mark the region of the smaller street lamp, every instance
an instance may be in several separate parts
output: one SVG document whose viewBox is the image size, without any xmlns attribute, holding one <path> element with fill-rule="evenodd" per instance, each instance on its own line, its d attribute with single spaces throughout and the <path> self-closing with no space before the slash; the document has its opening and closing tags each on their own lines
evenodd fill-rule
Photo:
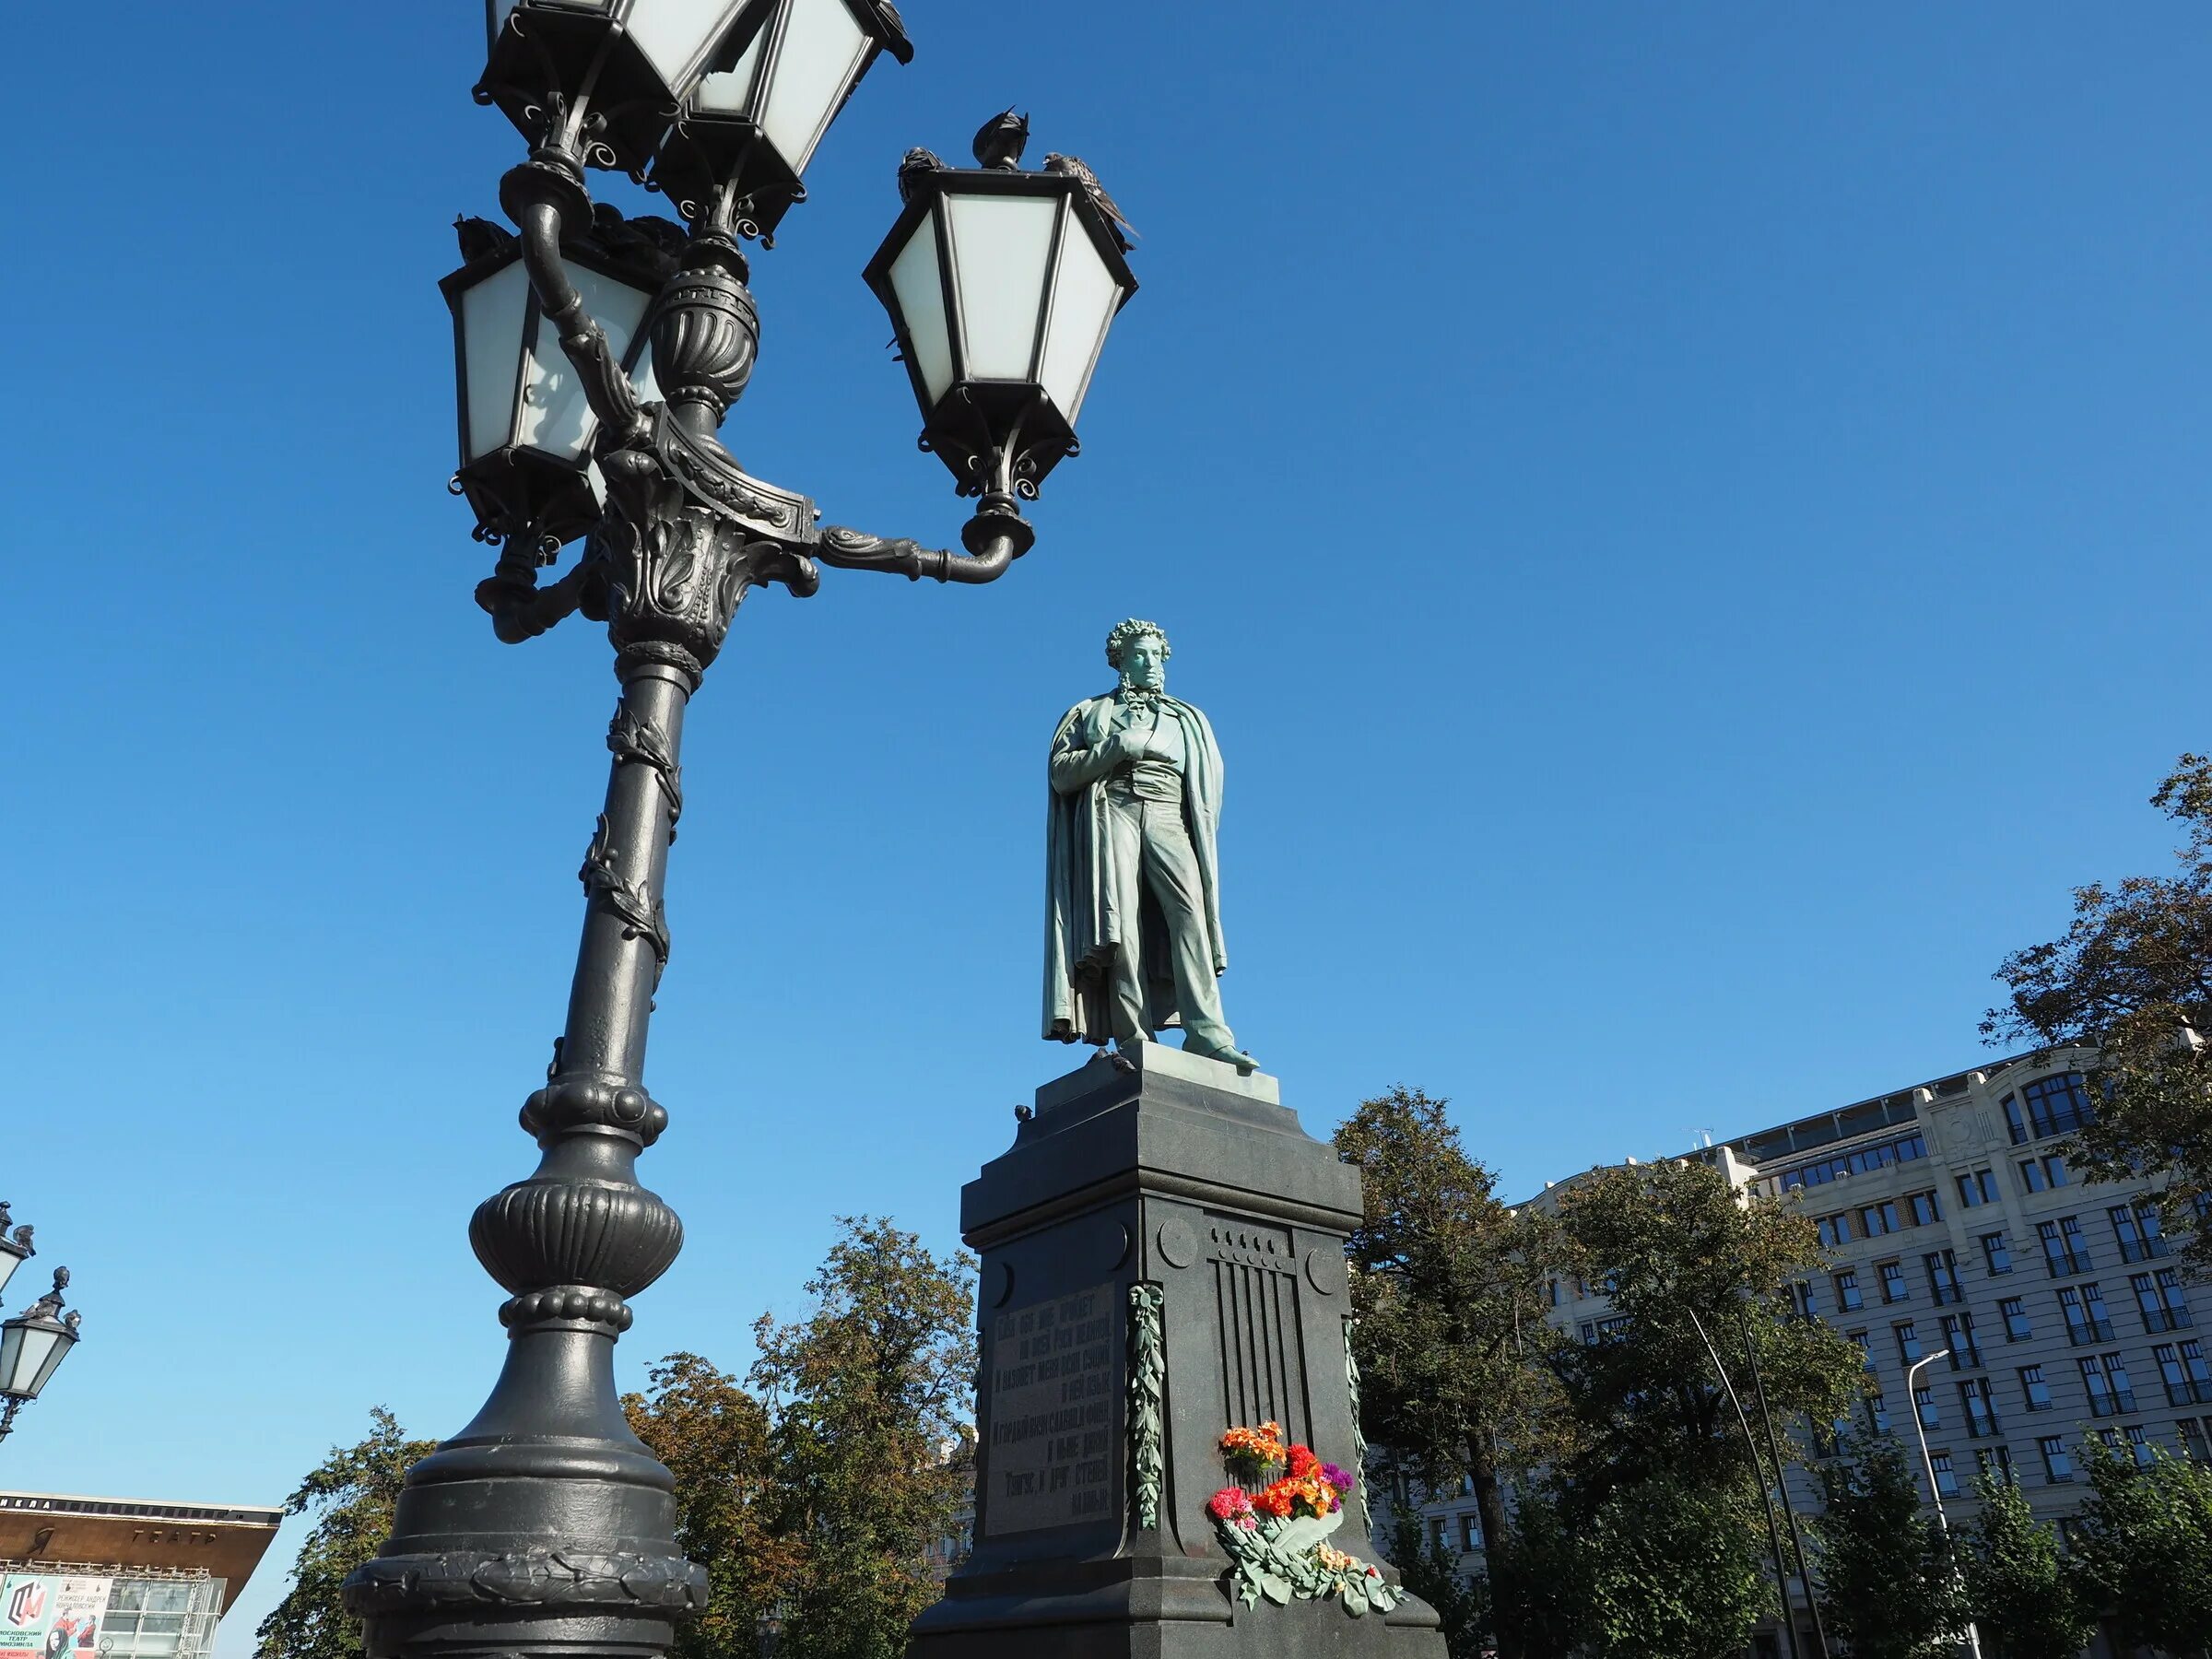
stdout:
<svg viewBox="0 0 2212 1659">
<path fill-rule="evenodd" d="M 900 174 L 906 207 L 863 275 L 888 312 L 924 421 L 920 442 L 952 470 L 960 494 L 1035 497 L 1038 485 L 1058 461 L 1077 452 L 1075 426 L 1109 326 L 1138 285 L 1086 179 L 1070 171 L 1017 171 L 1010 164 L 959 171 L 911 160 Z"/>
<path fill-rule="evenodd" d="M 52 1289 L 25 1312 L 0 1324 L 0 1395 L 6 1403 L 0 1410 L 0 1439 L 6 1437 L 22 1405 L 35 1399 L 78 1339 L 79 1312 L 62 1313 L 63 1292 L 70 1281 L 67 1268 L 56 1268 Z"/>
<path fill-rule="evenodd" d="M 618 168 L 641 179 L 674 109 L 729 43 L 747 0 L 487 0 L 488 51 L 486 67 L 474 93 L 478 102 L 496 105 L 534 143 L 549 136 L 590 165 Z"/>
<path fill-rule="evenodd" d="M 465 218 L 456 222 L 465 264 L 440 282 L 454 323 L 460 465 L 449 488 L 466 498 L 477 516 L 477 538 L 505 547 L 496 583 L 508 584 L 552 560 L 561 545 L 589 531 L 601 513 L 601 488 L 593 475 L 589 451 L 599 424 L 583 378 L 562 347 L 559 328 L 543 312 L 514 235 L 488 220 Z M 648 333 L 641 327 L 649 306 L 677 265 L 672 248 L 682 241 L 681 229 L 662 219 L 626 220 L 605 209 L 562 243 L 559 267 L 605 332 L 610 352 L 641 401 L 657 397 Z"/>
<path fill-rule="evenodd" d="M 8 1230 L 11 1219 L 9 1204 L 0 1200 L 0 1291 L 4 1291 L 6 1283 L 22 1262 L 36 1253 L 32 1243 L 33 1230 L 29 1224 L 16 1225 L 11 1238 Z"/>
<path fill-rule="evenodd" d="M 696 225 L 759 237 L 769 242 L 787 208 L 806 198 L 801 177 L 820 140 L 879 54 L 887 50 L 901 64 L 911 62 L 914 52 L 895 8 L 877 0 L 767 0 L 753 8 L 717 54 L 731 63 L 703 74 L 684 100 L 653 162 L 650 183 L 677 205 L 680 214 Z"/>
</svg>

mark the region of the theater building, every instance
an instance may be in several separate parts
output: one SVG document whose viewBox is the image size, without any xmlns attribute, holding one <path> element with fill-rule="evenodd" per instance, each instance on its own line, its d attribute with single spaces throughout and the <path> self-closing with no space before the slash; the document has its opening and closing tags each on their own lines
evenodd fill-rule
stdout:
<svg viewBox="0 0 2212 1659">
<path fill-rule="evenodd" d="M 260 1562 L 284 1517 L 276 1506 L 236 1506 L 0 1491 L 0 1659 L 204 1659 L 212 1652 L 217 1626 Z"/>
</svg>

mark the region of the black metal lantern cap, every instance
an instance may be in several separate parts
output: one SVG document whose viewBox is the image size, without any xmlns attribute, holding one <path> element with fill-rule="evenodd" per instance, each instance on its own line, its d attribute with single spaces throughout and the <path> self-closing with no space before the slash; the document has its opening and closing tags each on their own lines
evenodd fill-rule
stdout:
<svg viewBox="0 0 2212 1659">
<path fill-rule="evenodd" d="M 555 138 L 559 147 L 589 165 L 620 169 L 641 179 L 678 104 L 714 57 L 735 24 L 746 0 L 674 6 L 669 0 L 486 0 L 488 62 L 474 93 L 479 102 L 495 105 L 535 144 Z M 562 137 L 548 129 L 572 128 Z"/>
<path fill-rule="evenodd" d="M 900 171 L 906 206 L 863 275 L 890 314 L 899 349 L 923 417 L 920 446 L 944 460 L 963 496 L 994 493 L 1031 498 L 1053 466 L 1078 450 L 1075 426 L 1111 322 L 1138 286 L 1116 238 L 1083 180 L 1067 172 L 931 167 Z"/>
<path fill-rule="evenodd" d="M 714 63 L 684 99 L 659 146 L 649 181 L 691 223 L 759 238 L 769 244 L 784 213 L 806 197 L 801 176 L 818 143 L 878 56 L 887 52 L 902 65 L 912 61 L 913 48 L 896 8 L 878 0 L 753 0 L 716 53 Z"/>
</svg>

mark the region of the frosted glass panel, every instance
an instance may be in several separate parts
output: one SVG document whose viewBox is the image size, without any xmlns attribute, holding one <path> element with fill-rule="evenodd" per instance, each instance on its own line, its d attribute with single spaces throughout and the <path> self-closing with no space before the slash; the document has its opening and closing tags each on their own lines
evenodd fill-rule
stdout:
<svg viewBox="0 0 2212 1659">
<path fill-rule="evenodd" d="M 1058 206 L 1057 198 L 956 195 L 947 197 L 964 353 L 964 371 L 968 379 L 1025 380 L 1030 376 L 1053 219 Z"/>
<path fill-rule="evenodd" d="M 729 11 L 728 0 L 636 0 L 628 22 L 628 32 L 669 88 L 680 97 L 687 89 L 682 77 L 700 61 Z"/>
<path fill-rule="evenodd" d="M 556 330 L 547 324 L 541 328 L 517 433 L 517 441 L 565 460 L 579 460 L 595 426 L 580 378 L 560 347 Z M 639 290 L 565 261 L 563 268 L 582 297 L 586 309 L 599 323 L 618 360 L 626 353 L 649 300 Z"/>
<path fill-rule="evenodd" d="M 752 83 L 768 30 L 764 28 L 757 30 L 732 69 L 703 76 L 691 100 L 694 109 L 722 116 L 752 116 L 751 100 Z"/>
<path fill-rule="evenodd" d="M 519 259 L 461 296 L 467 426 L 464 461 L 471 461 L 510 441 L 527 294 L 527 276 Z"/>
<path fill-rule="evenodd" d="M 934 405 L 951 384 L 952 368 L 933 212 L 924 216 L 889 268 L 889 280 L 929 400 Z"/>
<path fill-rule="evenodd" d="M 858 70 L 868 39 L 842 0 L 794 0 L 776 65 L 761 130 L 795 174 L 802 171 Z"/>
<path fill-rule="evenodd" d="M 1071 427 L 1076 419 L 1100 346 L 1119 295 L 1119 288 L 1088 233 L 1070 219 L 1063 244 L 1040 377 L 1044 389 Z"/>
</svg>

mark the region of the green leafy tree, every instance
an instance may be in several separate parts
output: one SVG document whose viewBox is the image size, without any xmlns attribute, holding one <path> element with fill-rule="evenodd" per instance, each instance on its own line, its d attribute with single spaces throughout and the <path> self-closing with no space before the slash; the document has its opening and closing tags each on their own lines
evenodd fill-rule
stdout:
<svg viewBox="0 0 2212 1659">
<path fill-rule="evenodd" d="M 1780 1592 L 1760 1583 L 1758 1562 L 1771 1555 L 1759 1492 L 1775 1477 L 1747 1445 L 1714 1356 L 1759 1425 L 1750 1376 L 1755 1360 L 1775 1421 L 1838 1422 L 1865 1389 L 1865 1359 L 1857 1347 L 1819 1322 L 1795 1316 L 1788 1290 L 1826 1263 L 1815 1228 L 1794 1206 L 1739 1193 L 1715 1167 L 1698 1159 L 1598 1171 L 1570 1187 L 1559 1201 L 1569 1250 L 1585 1281 L 1607 1288 L 1618 1324 L 1596 1341 L 1567 1349 L 1559 1366 L 1575 1421 L 1574 1448 L 1558 1468 L 1566 1524 L 1590 1558 L 1581 1579 L 1593 1587 L 1589 1622 L 1603 1648 L 1644 1627 L 1633 1612 L 1640 1584 L 1653 1595 L 1646 1635 L 1670 1653 L 1694 1655 L 1715 1631 L 1740 1647 L 1750 1627 L 1737 1618 L 1747 1583 L 1764 1606 L 1779 1604 Z M 1669 1562 L 1677 1563 L 1681 1583 L 1712 1598 L 1712 1623 L 1701 1635 L 1688 1631 L 1687 1604 L 1668 1585 Z M 1653 1531 L 1640 1540 L 1638 1517 L 1649 1514 Z M 1781 1437 L 1784 1458 L 1798 1451 L 1794 1439 Z"/>
<path fill-rule="evenodd" d="M 1590 1581 L 1591 1554 L 1569 1524 L 1564 1507 L 1551 1486 L 1536 1480 L 1519 1484 L 1505 1533 L 1488 1541 L 1487 1559 L 1493 1571 L 1503 1565 L 1520 1590 L 1516 1606 L 1517 1633 L 1524 1659 L 1565 1659 L 1587 1648 L 1594 1590 Z"/>
<path fill-rule="evenodd" d="M 2009 989 L 2008 1004 L 1985 1015 L 1982 1031 L 1993 1044 L 2091 1045 L 2097 1049 L 2098 1116 L 2069 1144 L 2069 1156 L 2091 1173 L 2110 1179 L 2162 1175 L 2171 1184 L 2170 1219 L 2181 1224 L 2197 1268 L 2212 1273 L 2212 1235 L 2194 1224 L 2197 1200 L 2212 1200 L 2212 759 L 2184 753 L 2150 800 L 2186 830 L 2175 876 L 2127 877 L 2112 888 L 2094 883 L 2074 890 L 2074 917 L 2062 938 L 2007 955 L 1995 975 Z"/>
<path fill-rule="evenodd" d="M 794 1580 L 797 1552 L 774 1528 L 780 1510 L 771 1418 L 765 1407 L 735 1380 L 695 1354 L 678 1352 L 652 1368 L 647 1393 L 625 1394 L 621 1404 L 631 1429 L 674 1476 L 677 1518 L 675 1536 L 682 1555 L 710 1567 L 710 1599 L 700 1617 L 678 1625 L 674 1659 L 752 1659 L 759 1653 L 760 1622 L 772 1615 Z"/>
<path fill-rule="evenodd" d="M 1488 1602 L 1483 1580 L 1461 1577 L 1456 1558 L 1422 1527 L 1418 1515 L 1402 1512 L 1394 1517 L 1389 1559 L 1399 1571 L 1406 1588 L 1433 1607 L 1439 1615 L 1450 1659 L 1479 1659 L 1489 1641 Z"/>
<path fill-rule="evenodd" d="M 1995 1659 L 2073 1659 L 2091 1640 L 2096 1623 L 2081 1596 L 2053 1529 L 2036 1520 L 2026 1496 L 2015 1483 L 1983 1477 L 1978 1486 L 1980 1512 L 1959 1552 L 1967 1602 L 1976 1620 L 1984 1653 Z"/>
<path fill-rule="evenodd" d="M 924 1556 L 929 1543 L 949 1532 L 967 1477 L 956 1454 L 970 1403 L 977 1357 L 972 1329 L 972 1263 L 963 1253 L 941 1260 L 886 1219 L 844 1218 L 841 1235 L 806 1289 L 816 1303 L 806 1317 L 785 1324 L 765 1316 L 753 1327 L 760 1356 L 748 1380 L 771 1405 L 780 1512 L 778 1529 L 797 1552 L 782 1612 L 780 1653 L 789 1659 L 899 1659 L 909 1624 L 936 1595 Z"/>
<path fill-rule="evenodd" d="M 1791 1286 L 1827 1265 L 1813 1224 L 1793 1205 L 1739 1194 L 1717 1169 L 1699 1159 L 1606 1169 L 1573 1185 L 1560 1199 L 1560 1216 L 1572 1256 L 1587 1281 L 1607 1286 L 1618 1325 L 1602 1340 L 1567 1349 L 1562 1371 L 1579 1426 L 1578 1446 L 1564 1466 L 1568 1493 L 1585 1514 L 1602 1504 L 1614 1488 L 1665 1474 L 1688 1488 L 1717 1486 L 1755 1493 L 1749 1453 L 1706 1344 L 1711 1341 L 1748 1407 L 1750 1362 L 1755 1358 L 1775 1421 L 1837 1422 L 1865 1392 L 1865 1358 L 1857 1347 L 1822 1323 L 1794 1315 Z"/>
<path fill-rule="evenodd" d="M 1770 1594 L 1759 1575 L 1754 1506 L 1740 1493 L 1664 1475 L 1630 1485 L 1617 1486 L 1594 1514 L 1585 1535 L 1590 1591 L 1588 1652 L 1596 1659 L 1727 1659 L 1743 1652 Z"/>
<path fill-rule="evenodd" d="M 2212 1645 L 2212 1466 L 2158 1453 L 2143 1465 L 2092 1439 L 2086 1446 L 2091 1491 L 2072 1536 L 2073 1562 L 2089 1606 L 2110 1619 L 2121 1646 L 2160 1648 L 2172 1654 L 2204 1654 Z"/>
<path fill-rule="evenodd" d="M 1827 1630 L 1846 1643 L 1853 1659 L 1933 1659 L 1950 1651 L 1966 1620 L 1957 1571 L 1935 1516 L 1923 1512 L 1916 1477 L 1896 1441 L 1884 1435 L 1853 1443 L 1851 1461 L 1831 1467 L 1825 1512 L 1816 1524 L 1820 1592 Z"/>
<path fill-rule="evenodd" d="M 1559 1341 L 1542 1318 L 1542 1285 L 1558 1254 L 1557 1232 L 1547 1217 L 1512 1211 L 1495 1195 L 1495 1174 L 1466 1153 L 1441 1100 L 1401 1087 L 1363 1103 L 1334 1136 L 1340 1156 L 1362 1172 L 1365 1213 L 1349 1243 L 1363 1435 L 1432 1487 L 1469 1479 L 1487 1539 L 1502 1537 L 1508 1524 L 1501 1481 L 1556 1454 L 1554 1436 L 1564 1424 L 1556 1380 L 1545 1359 Z M 1489 1574 L 1500 1650 L 1511 1659 L 1519 1653 L 1521 1589 L 1510 1559 L 1492 1559 Z"/>
<path fill-rule="evenodd" d="M 284 1501 L 288 1515 L 315 1514 L 314 1522 L 296 1558 L 288 1594 L 257 1627 L 257 1659 L 362 1659 L 359 1622 L 345 1610 L 339 1594 L 344 1578 L 373 1557 L 390 1535 L 395 1503 L 406 1468 L 436 1449 L 436 1441 L 407 1440 L 391 1411 L 380 1406 L 371 1409 L 370 1435 L 350 1447 L 335 1447 Z"/>
</svg>

